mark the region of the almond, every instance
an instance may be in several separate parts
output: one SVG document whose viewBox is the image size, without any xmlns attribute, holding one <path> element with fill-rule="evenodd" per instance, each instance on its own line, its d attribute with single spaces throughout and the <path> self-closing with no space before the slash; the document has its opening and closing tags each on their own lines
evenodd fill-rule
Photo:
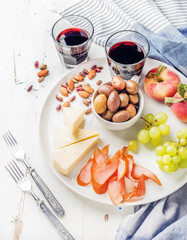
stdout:
<svg viewBox="0 0 187 240">
<path fill-rule="evenodd" d="M 94 70 L 90 70 L 89 75 L 88 73 L 88 78 L 91 79 L 96 75 L 96 71 Z"/>
<path fill-rule="evenodd" d="M 92 112 L 92 108 L 89 108 L 85 110 L 85 113 L 86 115 Z"/>
<path fill-rule="evenodd" d="M 85 91 L 80 91 L 78 92 L 79 96 L 81 96 L 83 98 L 87 98 L 91 95 L 87 92 Z"/>
<path fill-rule="evenodd" d="M 38 72 L 38 77 L 44 77 L 48 75 L 49 74 L 49 70 L 40 70 L 42 71 Z"/>
<path fill-rule="evenodd" d="M 70 103 L 71 102 L 67 101 L 63 104 L 62 104 L 61 108 L 63 111 L 63 107 L 70 107 Z"/>
<path fill-rule="evenodd" d="M 98 80 L 96 84 L 99 86 L 101 83 L 102 85 L 102 80 Z"/>
<path fill-rule="evenodd" d="M 84 77 L 79 75 L 73 75 L 73 78 L 78 81 L 83 81 L 84 79 Z"/>
<path fill-rule="evenodd" d="M 60 93 L 64 96 L 68 96 L 68 92 L 66 88 L 65 87 L 61 87 L 59 90 Z"/>
<path fill-rule="evenodd" d="M 74 83 L 72 79 L 68 79 L 68 86 L 71 91 L 75 90 L 74 89 Z"/>
<path fill-rule="evenodd" d="M 84 85 L 83 88 L 85 91 L 91 94 L 95 93 L 94 92 L 94 89 L 91 87 L 87 85 Z"/>
</svg>

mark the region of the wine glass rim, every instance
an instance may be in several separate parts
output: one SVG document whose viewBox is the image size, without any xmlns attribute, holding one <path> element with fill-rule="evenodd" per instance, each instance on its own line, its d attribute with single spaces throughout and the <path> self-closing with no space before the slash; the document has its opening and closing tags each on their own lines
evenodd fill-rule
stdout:
<svg viewBox="0 0 187 240">
<path fill-rule="evenodd" d="M 82 46 L 83 45 L 90 40 L 91 40 L 94 33 L 94 28 L 92 23 L 88 18 L 78 15 L 63 15 L 62 17 L 55 22 L 52 28 L 51 33 L 52 37 L 55 42 L 56 43 L 62 46 L 69 48 Z M 69 46 L 65 44 L 58 42 L 54 36 L 53 31 L 54 33 L 54 29 L 57 23 L 61 20 L 66 18 L 68 17 L 76 17 L 81 18 L 86 20 L 90 23 L 92 30 L 92 32 L 86 41 L 80 44 L 76 45 Z M 85 31 L 87 32 L 86 29 Z"/>
<path fill-rule="evenodd" d="M 118 65 L 124 66 L 127 65 L 135 65 L 139 63 L 140 63 L 146 59 L 150 51 L 150 45 L 148 41 L 145 36 L 138 32 L 133 30 L 122 30 L 117 32 L 116 32 L 109 36 L 106 41 L 105 44 L 105 52 L 107 57 L 113 62 Z M 122 32 L 128 32 L 135 33 L 141 36 L 146 41 L 148 48 L 147 52 L 143 59 L 142 59 L 139 61 L 134 63 L 126 64 L 119 63 L 114 60 L 111 58 L 110 57 L 108 54 L 107 49 L 107 44 L 110 39 L 115 35 L 119 33 L 121 33 Z"/>
</svg>

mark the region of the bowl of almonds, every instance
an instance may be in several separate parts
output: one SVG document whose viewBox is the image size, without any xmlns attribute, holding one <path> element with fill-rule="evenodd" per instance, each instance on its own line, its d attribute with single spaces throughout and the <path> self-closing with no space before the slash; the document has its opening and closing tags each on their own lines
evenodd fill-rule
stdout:
<svg viewBox="0 0 187 240">
<path fill-rule="evenodd" d="M 120 130 L 125 129 L 130 127 L 136 123 L 140 117 L 142 113 L 144 105 L 144 100 L 143 95 L 140 89 L 138 84 L 133 80 L 129 80 L 125 81 L 121 76 L 117 75 L 112 78 L 111 81 L 103 84 L 98 87 L 93 95 L 93 99 L 92 103 L 93 111 L 97 119 L 107 128 L 114 130 Z"/>
</svg>

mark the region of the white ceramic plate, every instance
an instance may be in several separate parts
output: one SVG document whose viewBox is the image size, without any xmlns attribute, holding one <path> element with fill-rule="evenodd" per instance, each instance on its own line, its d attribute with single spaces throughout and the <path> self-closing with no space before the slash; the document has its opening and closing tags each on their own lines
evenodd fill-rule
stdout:
<svg viewBox="0 0 187 240">
<path fill-rule="evenodd" d="M 41 149 L 47 162 L 57 177 L 67 186 L 75 192 L 86 198 L 100 203 L 112 205 L 112 204 L 107 193 L 98 196 L 93 190 L 91 186 L 81 187 L 76 182 L 76 178 L 82 166 L 89 158 L 93 154 L 93 150 L 86 155 L 71 173 L 69 176 L 64 176 L 57 172 L 53 165 L 52 154 L 54 150 L 54 129 L 59 124 L 63 124 L 62 116 L 62 112 L 57 112 L 55 108 L 59 103 L 55 98 L 61 83 L 65 82 L 75 74 L 78 74 L 83 68 L 90 69 L 95 64 L 105 67 L 100 74 L 99 72 L 91 81 L 86 77 L 84 81 L 89 82 L 92 87 L 96 88 L 96 82 L 101 79 L 104 83 L 111 80 L 111 78 L 105 57 L 98 59 L 94 59 L 76 67 L 58 81 L 49 93 L 45 100 L 41 111 L 39 123 L 39 134 L 41 146 Z M 124 205 L 136 205 L 148 203 L 162 198 L 172 193 L 177 190 L 187 182 L 187 169 L 180 169 L 176 172 L 169 174 L 164 172 L 159 169 L 158 165 L 155 161 L 155 148 L 150 145 L 151 144 L 143 145 L 139 144 L 139 150 L 134 156 L 135 162 L 150 169 L 155 173 L 162 183 L 162 186 L 159 186 L 150 180 L 146 181 L 146 194 L 144 198 L 135 202 L 124 203 Z M 96 119 L 93 113 L 86 116 L 85 127 L 86 129 L 95 130 L 100 132 L 100 140 L 98 144 L 101 147 L 107 144 L 110 144 L 110 153 L 112 154 L 125 145 L 128 146 L 128 140 L 137 139 L 137 134 L 144 124 L 141 119 L 129 129 L 121 131 L 114 131 L 104 128 L 102 124 Z M 143 114 L 151 113 L 155 114 L 161 111 L 166 112 L 168 116 L 168 123 L 171 128 L 171 133 L 167 136 L 163 138 L 163 141 L 170 140 L 176 140 L 176 131 L 187 126 L 174 117 L 169 107 L 159 102 L 152 99 L 146 95 L 143 89 L 143 80 L 140 85 L 145 99 L 145 104 Z M 142 77 L 144 80 L 144 75 L 151 69 L 158 66 L 160 63 L 171 69 L 171 67 L 156 60 L 148 59 L 145 65 Z M 70 105 L 74 106 L 85 107 L 81 98 L 77 95 L 75 101 Z M 185 77 L 174 69 L 171 70 L 175 71 L 180 77 L 182 82 L 185 82 Z M 75 91 L 70 95 L 76 94 Z"/>
</svg>

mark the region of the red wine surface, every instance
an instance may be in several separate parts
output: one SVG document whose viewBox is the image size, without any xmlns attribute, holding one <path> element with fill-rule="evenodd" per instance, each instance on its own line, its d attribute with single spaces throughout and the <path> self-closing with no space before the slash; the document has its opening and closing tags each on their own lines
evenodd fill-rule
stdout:
<svg viewBox="0 0 187 240">
<path fill-rule="evenodd" d="M 88 41 L 89 36 L 87 32 L 82 29 L 78 28 L 69 28 L 63 31 L 58 35 L 56 39 L 59 43 L 64 44 L 69 46 L 73 46 L 78 45 L 84 43 L 87 39 Z"/>
<path fill-rule="evenodd" d="M 140 61 L 144 58 L 144 53 L 142 48 L 134 42 L 126 41 L 122 41 L 124 42 L 119 42 L 113 45 L 110 49 L 108 54 L 111 59 L 118 63 L 125 64 L 131 64 L 136 63 Z"/>
</svg>

